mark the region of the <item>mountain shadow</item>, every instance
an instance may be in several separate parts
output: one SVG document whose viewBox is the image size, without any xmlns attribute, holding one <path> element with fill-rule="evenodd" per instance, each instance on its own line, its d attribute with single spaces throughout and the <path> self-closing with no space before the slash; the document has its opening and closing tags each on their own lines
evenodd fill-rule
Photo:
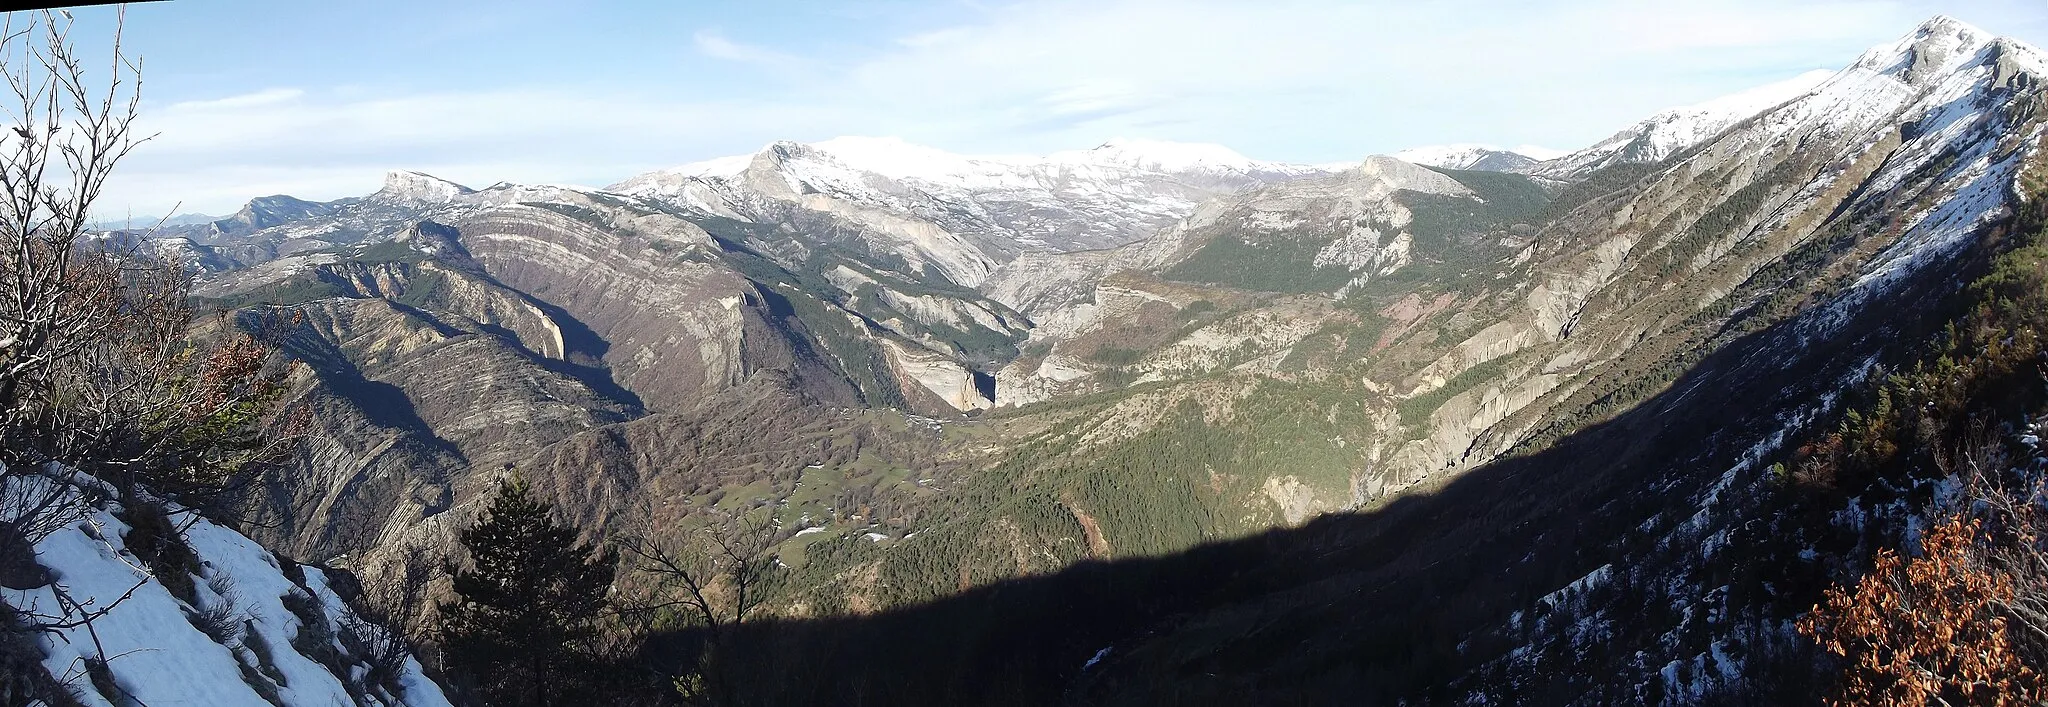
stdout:
<svg viewBox="0 0 2048 707">
<path fill-rule="evenodd" d="M 1833 416 L 1824 404 L 1879 362 L 1901 360 L 1963 308 L 1959 285 L 1983 270 L 2004 229 L 1993 229 L 1980 245 L 1884 290 L 1849 295 L 1727 344 L 1641 403 L 1551 444 L 1397 496 L 1372 508 L 1157 557 L 1081 562 L 1053 574 L 1000 581 L 932 602 L 863 616 L 762 620 L 728 631 L 712 659 L 734 687 L 736 704 L 762 705 L 1328 704 L 1437 703 L 1464 699 L 1476 671 L 1518 649 L 1496 633 L 1555 607 L 1568 589 L 1611 576 L 1647 597 L 1728 591 L 1729 587 L 1658 586 L 1629 564 L 1676 537 L 1670 518 L 1722 529 L 1745 521 L 1713 510 L 1722 496 L 1758 487 L 1779 445 Z M 1638 625 L 1619 625 L 1573 658 L 1574 675 L 1506 675 L 1518 702 L 1553 703 L 1583 699 L 1590 687 L 1692 656 L 1664 643 L 1664 619 L 1649 611 Z M 1778 567 L 1747 567 L 1736 590 L 1778 595 L 1792 612 L 1820 587 Z M 656 637 L 647 656 L 659 666 L 697 665 L 707 636 L 684 629 Z M 1811 682 L 1762 686 L 1769 701 L 1802 699 Z M 1649 686 L 1623 685 L 1635 699 L 1653 701 Z"/>
</svg>

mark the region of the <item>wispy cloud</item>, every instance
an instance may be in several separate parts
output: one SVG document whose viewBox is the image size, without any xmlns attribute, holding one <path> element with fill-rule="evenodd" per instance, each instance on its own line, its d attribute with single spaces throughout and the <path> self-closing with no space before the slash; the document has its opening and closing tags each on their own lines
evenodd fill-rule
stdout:
<svg viewBox="0 0 2048 707">
<path fill-rule="evenodd" d="M 172 104 L 167 109 L 171 111 L 184 111 L 201 112 L 214 110 L 243 108 L 287 102 L 305 95 L 303 90 L 292 88 L 274 88 L 251 93 L 209 100 L 187 101 Z"/>
<path fill-rule="evenodd" d="M 801 68 L 805 62 L 802 58 L 762 47 L 734 41 L 713 30 L 700 30 L 693 35 L 693 43 L 698 52 L 711 58 L 752 65 L 777 71 L 791 71 Z"/>
</svg>

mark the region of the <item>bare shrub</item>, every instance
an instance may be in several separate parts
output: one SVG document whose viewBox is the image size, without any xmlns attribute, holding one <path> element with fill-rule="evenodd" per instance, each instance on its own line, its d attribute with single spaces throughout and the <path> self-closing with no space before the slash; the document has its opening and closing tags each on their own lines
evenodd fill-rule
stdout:
<svg viewBox="0 0 2048 707">
<path fill-rule="evenodd" d="M 688 704 L 716 705 L 738 702 L 737 686 L 723 666 L 733 658 L 725 654 L 728 634 L 749 618 L 763 600 L 762 586 L 770 577 L 775 530 L 765 521 L 734 517 L 716 520 L 712 525 L 686 534 L 679 542 L 666 542 L 643 537 L 627 537 L 617 543 L 636 571 L 655 580 L 648 599 L 625 612 L 657 616 L 674 611 L 702 627 L 704 642 L 694 664 L 682 666 L 672 683 L 675 694 Z"/>
<path fill-rule="evenodd" d="M 389 694 L 399 694 L 400 682 L 413 649 L 410 643 L 398 632 L 373 620 L 352 612 L 344 616 L 338 636 L 349 653 L 368 667 L 362 678 L 364 684 L 382 686 Z"/>
<path fill-rule="evenodd" d="M 188 613 L 187 618 L 197 628 L 215 642 L 225 646 L 238 642 L 243 635 L 243 629 L 247 617 L 240 605 L 240 597 L 232 577 L 225 574 L 217 574 L 208 580 L 208 586 L 216 596 L 215 600 Z"/>
</svg>

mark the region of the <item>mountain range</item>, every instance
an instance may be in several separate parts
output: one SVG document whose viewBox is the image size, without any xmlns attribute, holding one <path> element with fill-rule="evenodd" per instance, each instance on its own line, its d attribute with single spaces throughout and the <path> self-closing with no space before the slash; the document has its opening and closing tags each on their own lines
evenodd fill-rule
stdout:
<svg viewBox="0 0 2048 707">
<path fill-rule="evenodd" d="M 780 143 L 593 188 L 504 184 L 475 188 L 399 170 L 374 194 L 328 202 L 262 196 L 230 217 L 164 226 L 147 237 L 201 274 L 195 293 L 303 363 L 285 403 L 310 421 L 291 458 L 248 492 L 249 535 L 277 552 L 353 573 L 366 584 L 445 588 L 434 569 L 507 468 L 516 468 L 589 536 L 697 528 L 712 510 L 773 518 L 779 576 L 762 637 L 803 680 L 762 682 L 761 703 L 1082 703 L 1288 702 L 1741 703 L 1797 682 L 1759 683 L 1763 662 L 1810 661 L 1789 623 L 1802 607 L 1742 593 L 1757 582 L 1792 586 L 1748 547 L 1774 461 L 1840 417 L 1853 389 L 1912 356 L 1953 317 L 1970 281 L 2038 211 L 2048 180 L 2048 54 L 1943 16 L 1832 70 L 1657 114 L 1585 149 L 1555 156 L 1461 144 L 1313 166 L 1252 160 L 1224 147 L 1121 139 L 1047 156 L 962 156 L 883 137 Z M 1830 512 L 1905 516 L 1844 492 Z M 918 663 L 862 662 L 863 646 L 882 646 Z M 423 605 L 394 608 L 413 627 L 432 620 Z"/>
</svg>

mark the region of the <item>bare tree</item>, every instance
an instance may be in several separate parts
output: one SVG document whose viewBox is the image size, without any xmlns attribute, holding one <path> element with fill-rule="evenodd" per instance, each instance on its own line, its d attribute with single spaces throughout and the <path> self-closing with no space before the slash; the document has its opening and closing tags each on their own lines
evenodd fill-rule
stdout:
<svg viewBox="0 0 2048 707">
<path fill-rule="evenodd" d="M 770 553 L 777 531 L 764 519 L 752 520 L 741 517 L 719 517 L 706 526 L 687 533 L 678 541 L 659 541 L 643 537 L 628 537 L 616 543 L 635 570 L 654 578 L 651 601 L 630 610 L 635 613 L 652 614 L 675 611 L 702 628 L 704 641 L 697 665 L 675 680 L 675 689 L 684 700 L 694 704 L 727 704 L 734 701 L 733 688 L 720 664 L 734 628 L 748 619 L 764 600 L 763 586 L 771 571 L 775 559 Z"/>
<path fill-rule="evenodd" d="M 88 232 L 89 216 L 115 166 L 143 140 L 133 132 L 140 95 L 140 67 L 123 52 L 117 27 L 107 74 L 96 82 L 69 39 L 71 23 L 45 12 L 24 21 L 11 14 L 0 27 L 0 77 L 11 91 L 3 109 L 10 129 L 0 131 L 0 455 L 4 455 L 5 518 L 31 542 L 73 520 L 64 510 L 68 474 L 83 473 L 111 483 L 125 493 L 144 482 L 160 495 L 178 497 L 218 488 L 251 462 L 268 458 L 278 445 L 258 439 L 259 421 L 281 393 L 284 376 L 267 346 L 220 316 L 195 340 L 189 276 L 180 264 L 159 258 L 146 238 L 121 238 Z"/>
<path fill-rule="evenodd" d="M 8 15 L 0 24 L 0 119 L 9 123 L 0 129 L 0 463 L 0 554 L 16 560 L 15 584 L 49 585 L 59 606 L 32 611 L 15 607 L 0 632 L 92 631 L 92 623 L 129 596 L 74 598 L 35 566 L 32 550 L 44 537 L 84 520 L 111 492 L 133 502 L 144 487 L 155 498 L 189 499 L 223 487 L 238 471 L 269 456 L 277 447 L 257 435 L 280 395 L 286 373 L 264 344 L 221 316 L 206 323 L 189 304 L 189 277 L 180 265 L 157 256 L 150 239 L 92 233 L 88 220 L 116 165 L 145 139 L 134 134 L 140 96 L 140 66 L 123 51 L 118 24 L 104 75 L 88 69 L 70 38 L 71 18 L 45 13 Z"/>
<path fill-rule="evenodd" d="M 89 89 L 87 77 L 67 38 L 68 23 L 60 27 L 47 11 L 20 26 L 12 13 L 0 27 L 0 76 L 12 93 L 4 108 L 11 130 L 0 131 L 0 452 L 5 452 L 8 468 L 0 473 L 0 510 L 7 534 L 28 545 L 73 521 L 78 511 L 65 484 L 41 478 L 44 445 L 30 438 L 39 405 L 29 403 L 25 389 L 104 328 L 107 295 L 93 259 L 75 259 L 90 207 L 116 162 L 137 144 L 130 131 L 139 97 L 139 74 L 115 43 L 113 70 L 104 93 Z M 130 88 L 125 101 L 118 101 L 123 82 Z"/>
</svg>

